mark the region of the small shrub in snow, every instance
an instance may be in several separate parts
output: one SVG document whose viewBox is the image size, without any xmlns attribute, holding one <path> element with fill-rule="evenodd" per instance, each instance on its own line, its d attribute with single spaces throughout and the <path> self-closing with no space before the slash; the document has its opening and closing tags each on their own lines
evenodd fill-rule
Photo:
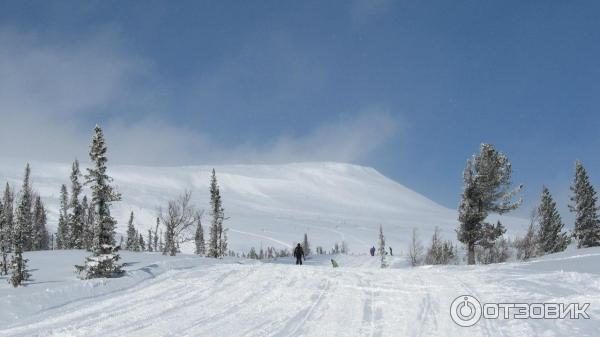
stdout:
<svg viewBox="0 0 600 337">
<path fill-rule="evenodd" d="M 110 245 L 103 245 L 97 249 L 92 256 L 86 258 L 86 263 L 82 266 L 75 266 L 76 273 L 78 273 L 80 278 L 84 279 L 117 277 L 123 274 L 123 269 L 119 262 L 118 262 L 120 258 L 117 252 L 118 252 L 119 247 L 115 247 Z"/>
<path fill-rule="evenodd" d="M 411 242 L 409 246 L 408 253 L 412 266 L 416 266 L 422 263 L 422 257 L 424 249 L 417 232 L 417 228 L 413 228 Z"/>
<path fill-rule="evenodd" d="M 456 250 L 454 246 L 451 241 L 443 241 L 440 236 L 440 232 L 438 227 L 436 227 L 432 236 L 431 246 L 428 249 L 426 254 L 424 263 L 430 265 L 436 265 L 449 264 L 456 263 Z"/>
<path fill-rule="evenodd" d="M 380 225 L 379 232 L 378 249 L 378 253 L 380 257 L 380 267 L 382 268 L 386 268 L 388 267 L 386 259 L 387 252 L 386 249 L 385 237 L 383 234 L 382 225 Z"/>
</svg>

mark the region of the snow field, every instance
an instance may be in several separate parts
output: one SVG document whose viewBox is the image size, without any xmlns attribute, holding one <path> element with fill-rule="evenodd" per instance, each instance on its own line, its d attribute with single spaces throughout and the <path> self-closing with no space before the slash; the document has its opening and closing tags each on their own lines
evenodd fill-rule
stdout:
<svg viewBox="0 0 600 337">
<path fill-rule="evenodd" d="M 444 266 L 409 268 L 404 258 L 395 256 L 390 263 L 397 268 L 377 269 L 377 257 L 363 256 L 335 256 L 341 268 L 332 268 L 328 256 L 315 257 L 302 266 L 291 265 L 291 258 L 266 263 L 235 259 L 215 260 L 186 255 L 171 257 L 150 253 L 122 253 L 124 261 L 129 263 L 127 276 L 116 279 L 82 281 L 75 279 L 70 269 L 74 263 L 82 260 L 86 253 L 79 251 L 34 252 L 27 254 L 33 269 L 34 280 L 25 287 L 14 289 L 4 282 L 0 283 L 0 336 L 295 336 L 597 336 L 600 326 L 597 319 L 600 315 L 600 248 L 564 252 L 529 262 L 481 266 Z M 456 296 L 472 294 L 482 302 L 528 302 L 591 303 L 588 313 L 591 320 L 483 320 L 471 328 L 461 328 L 450 319 L 449 308 Z"/>
</svg>

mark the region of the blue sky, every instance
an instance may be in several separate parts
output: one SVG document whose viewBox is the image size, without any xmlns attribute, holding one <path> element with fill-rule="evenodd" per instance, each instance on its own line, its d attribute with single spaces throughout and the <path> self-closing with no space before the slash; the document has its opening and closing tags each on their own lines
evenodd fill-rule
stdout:
<svg viewBox="0 0 600 337">
<path fill-rule="evenodd" d="M 460 194 L 462 168 L 481 142 L 489 142 L 508 155 L 513 164 L 515 181 L 524 183 L 526 204 L 519 214 L 526 215 L 539 196 L 542 184 L 547 184 L 558 199 L 564 217 L 575 158 L 583 161 L 594 182 L 600 182 L 600 63 L 600 3 L 593 1 L 377 1 L 136 1 L 2 1 L 0 13 L 0 113 L 5 121 L 0 128 L 0 141 L 6 144 L 24 133 L 32 136 L 6 150 L 4 155 L 45 160 L 69 160 L 76 156 L 84 159 L 90 130 L 97 121 L 106 127 L 114 162 L 131 164 L 168 165 L 252 162 L 341 161 L 373 166 L 386 175 L 448 207 L 455 208 Z"/>
</svg>

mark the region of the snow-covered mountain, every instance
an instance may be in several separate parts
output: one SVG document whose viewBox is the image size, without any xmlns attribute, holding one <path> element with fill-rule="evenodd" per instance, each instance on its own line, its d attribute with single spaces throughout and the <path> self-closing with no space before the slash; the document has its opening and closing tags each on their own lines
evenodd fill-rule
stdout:
<svg viewBox="0 0 600 337">
<path fill-rule="evenodd" d="M 285 248 L 301 240 L 303 233 L 307 233 L 314 248 L 319 245 L 329 250 L 335 242 L 346 241 L 351 252 L 362 253 L 376 243 L 378 225 L 382 224 L 389 245 L 400 251 L 405 250 L 413 227 L 419 228 L 422 238 L 427 241 L 435 226 L 439 226 L 443 235 L 449 239 L 455 239 L 456 211 L 446 208 L 384 176 L 372 168 L 340 163 L 294 163 L 278 165 L 237 165 L 215 166 L 228 219 L 225 224 L 229 229 L 230 248 L 245 251 L 251 247 L 270 246 Z M 109 165 L 109 172 L 123 197 L 116 205 L 113 212 L 118 221 L 118 231 L 123 234 L 130 211 L 135 212 L 136 226 L 145 231 L 154 226 L 158 207 L 187 189 L 192 190 L 194 202 L 201 208 L 208 209 L 209 193 L 209 175 L 214 166 L 160 167 L 122 166 Z M 60 184 L 69 184 L 70 164 L 63 163 L 31 162 L 33 186 L 43 198 L 49 211 L 50 228 L 56 228 Z M 19 189 L 25 164 L 4 159 L 0 165 L 0 178 Z M 509 229 L 520 230 L 524 224 L 523 220 L 509 218 L 505 223 Z M 208 225 L 209 217 L 206 212 L 204 224 Z"/>
</svg>

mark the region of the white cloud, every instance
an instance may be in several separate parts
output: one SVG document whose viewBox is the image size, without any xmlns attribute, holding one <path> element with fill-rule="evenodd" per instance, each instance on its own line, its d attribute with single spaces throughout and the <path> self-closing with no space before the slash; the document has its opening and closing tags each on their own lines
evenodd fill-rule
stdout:
<svg viewBox="0 0 600 337">
<path fill-rule="evenodd" d="M 162 97 L 163 89 L 150 61 L 126 50 L 115 32 L 105 30 L 83 41 L 65 43 L 47 41 L 34 34 L 27 34 L 4 28 L 0 28 L 0 131 L 0 142 L 3 146 L 2 155 L 27 159 L 67 161 L 77 157 L 85 160 L 91 131 L 96 121 L 103 125 L 108 138 L 110 157 L 113 162 L 130 164 L 169 165 L 215 163 L 313 161 L 358 161 L 366 158 L 375 150 L 395 136 L 399 125 L 397 119 L 384 109 L 369 109 L 352 116 L 318 125 L 304 133 L 295 135 L 282 135 L 274 139 L 223 146 L 211 140 L 206 131 L 176 124 L 168 118 L 168 112 L 177 108 L 169 105 L 169 97 Z"/>
<path fill-rule="evenodd" d="M 333 122 L 320 125 L 303 136 L 282 136 L 265 148 L 250 146 L 249 150 L 238 154 L 243 157 L 245 152 L 249 154 L 244 159 L 248 161 L 257 160 L 267 162 L 314 161 L 331 161 L 352 162 L 367 159 L 371 153 L 394 137 L 399 130 L 399 121 L 387 111 L 375 108 L 371 108 L 360 112 L 357 116 L 339 119 Z"/>
</svg>

